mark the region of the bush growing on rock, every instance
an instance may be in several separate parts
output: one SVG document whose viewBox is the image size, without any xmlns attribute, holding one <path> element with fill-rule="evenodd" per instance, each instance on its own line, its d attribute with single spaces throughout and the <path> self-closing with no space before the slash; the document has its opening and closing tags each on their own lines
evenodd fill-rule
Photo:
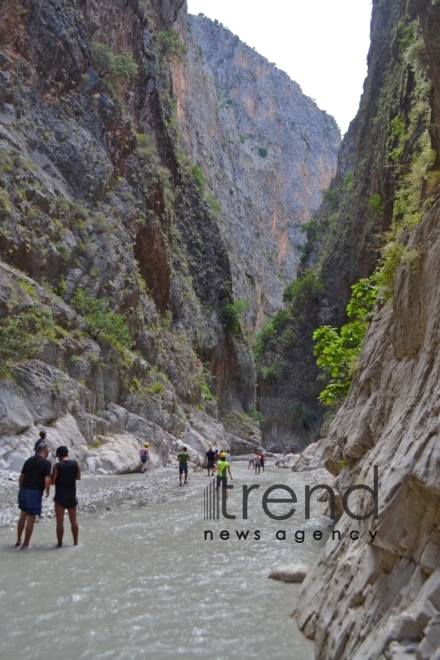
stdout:
<svg viewBox="0 0 440 660">
<path fill-rule="evenodd" d="M 121 347 L 130 349 L 132 346 L 132 341 L 128 323 L 122 314 L 111 311 L 108 299 L 96 299 L 87 295 L 83 289 L 77 289 L 72 300 L 72 304 L 75 309 L 83 318 L 88 327 L 88 331 L 93 338 L 103 337 L 118 348 Z"/>
</svg>

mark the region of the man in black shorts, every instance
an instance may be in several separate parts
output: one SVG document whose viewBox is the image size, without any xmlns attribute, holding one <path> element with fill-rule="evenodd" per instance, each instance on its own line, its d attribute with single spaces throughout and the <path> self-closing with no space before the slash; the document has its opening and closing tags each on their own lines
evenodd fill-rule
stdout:
<svg viewBox="0 0 440 660">
<path fill-rule="evenodd" d="M 52 467 L 51 462 L 47 459 L 49 452 L 49 447 L 44 441 L 38 445 L 37 454 L 26 460 L 23 466 L 19 479 L 18 505 L 21 512 L 17 528 L 17 541 L 15 545 L 24 549 L 28 549 L 35 522 L 36 516 L 41 516 L 42 510 L 42 496 L 45 489 L 47 498 L 49 494 L 51 482 L 50 476 Z M 22 545 L 21 537 L 25 529 L 25 535 L 24 542 Z"/>
<path fill-rule="evenodd" d="M 189 454 L 187 451 L 187 447 L 183 447 L 181 453 L 180 451 L 177 457 L 179 461 L 179 485 L 182 486 L 182 475 L 185 474 L 184 484 L 187 485 L 188 468 L 188 464 Z"/>
<path fill-rule="evenodd" d="M 214 476 L 215 461 L 214 463 L 215 457 L 215 453 L 212 447 L 206 452 L 207 464 L 207 470 L 208 472 L 207 477 Z"/>
<path fill-rule="evenodd" d="M 55 486 L 55 494 L 54 498 L 56 519 L 57 523 L 56 531 L 58 544 L 57 547 L 62 547 L 62 543 L 64 531 L 64 518 L 65 510 L 67 509 L 71 526 L 74 545 L 78 545 L 78 533 L 79 529 L 76 514 L 77 501 L 76 494 L 76 481 L 81 479 L 80 468 L 76 460 L 69 459 L 67 446 L 61 446 L 56 449 L 56 454 L 58 461 L 54 466 L 52 474 L 52 482 Z"/>
</svg>

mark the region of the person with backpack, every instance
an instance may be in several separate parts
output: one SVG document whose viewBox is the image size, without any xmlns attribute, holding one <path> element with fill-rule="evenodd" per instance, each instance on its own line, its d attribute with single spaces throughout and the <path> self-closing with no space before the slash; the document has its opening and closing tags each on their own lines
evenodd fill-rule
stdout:
<svg viewBox="0 0 440 660">
<path fill-rule="evenodd" d="M 24 549 L 29 548 L 29 543 L 32 535 L 35 522 L 37 516 L 41 516 L 42 510 L 42 500 L 43 492 L 46 491 L 46 497 L 49 496 L 51 481 L 51 473 L 52 467 L 51 463 L 48 459 L 49 451 L 48 445 L 44 442 L 40 442 L 38 446 L 36 454 L 25 461 L 19 479 L 18 505 L 21 512 L 18 522 L 17 529 L 17 541 L 15 546 Z M 21 540 L 23 531 L 25 531 L 24 544 Z"/>
<path fill-rule="evenodd" d="M 149 444 L 150 443 L 146 442 L 143 448 L 142 447 L 139 453 L 140 454 L 141 468 L 141 472 L 142 474 L 146 472 L 147 470 L 147 463 L 149 459 L 149 454 L 148 450 Z"/>
<path fill-rule="evenodd" d="M 78 535 L 79 527 L 77 522 L 76 511 L 78 502 L 76 496 L 76 481 L 81 480 L 81 474 L 79 465 L 76 460 L 69 459 L 68 450 L 67 446 L 59 446 L 56 451 L 56 455 L 58 462 L 54 465 L 51 480 L 55 487 L 55 494 L 54 498 L 56 519 L 57 523 L 56 529 L 57 539 L 57 547 L 62 547 L 63 536 L 64 532 L 64 518 L 65 510 L 67 510 L 69 517 L 73 539 L 74 546 L 78 545 Z"/>
</svg>

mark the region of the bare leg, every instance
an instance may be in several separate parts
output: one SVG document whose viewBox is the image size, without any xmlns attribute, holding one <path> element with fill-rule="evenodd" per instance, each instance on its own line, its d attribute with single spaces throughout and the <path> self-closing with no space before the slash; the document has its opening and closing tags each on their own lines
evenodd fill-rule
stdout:
<svg viewBox="0 0 440 660">
<path fill-rule="evenodd" d="M 27 512 L 25 511 L 21 511 L 20 516 L 17 527 L 17 542 L 16 544 L 17 546 L 21 544 L 21 540 L 26 521 L 27 516 Z"/>
<path fill-rule="evenodd" d="M 62 547 L 63 536 L 64 532 L 64 515 L 65 511 L 64 507 L 59 504 L 55 502 L 56 525 L 57 545 L 58 547 Z"/>
<path fill-rule="evenodd" d="M 78 536 L 79 528 L 76 515 L 76 507 L 75 507 L 68 509 L 68 513 L 71 526 L 71 529 L 73 537 L 74 546 L 78 546 Z"/>
<path fill-rule="evenodd" d="M 32 516 L 28 515 L 27 517 L 27 521 L 26 525 L 24 542 L 22 548 L 26 548 L 29 547 L 29 543 L 32 535 L 33 530 L 36 517 L 37 516 Z"/>
</svg>

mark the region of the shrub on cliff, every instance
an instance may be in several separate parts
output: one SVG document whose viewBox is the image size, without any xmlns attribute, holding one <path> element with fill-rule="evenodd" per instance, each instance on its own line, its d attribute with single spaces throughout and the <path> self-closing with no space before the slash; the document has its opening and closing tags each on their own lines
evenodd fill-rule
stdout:
<svg viewBox="0 0 440 660">
<path fill-rule="evenodd" d="M 322 378 L 329 379 L 327 384 L 319 396 L 320 400 L 327 405 L 333 405 L 346 396 L 355 372 L 358 355 L 359 355 L 378 292 L 378 287 L 375 274 L 370 278 L 361 280 L 356 284 L 352 286 L 352 296 L 346 308 L 350 321 L 339 329 L 329 326 L 322 326 L 313 332 L 313 338 L 316 343 L 314 352 L 318 366 L 322 369 Z"/>
<path fill-rule="evenodd" d="M 108 340 L 118 348 L 121 347 L 130 349 L 132 346 L 132 341 L 128 323 L 122 314 L 111 311 L 108 299 L 97 299 L 87 295 L 83 289 L 77 289 L 72 299 L 72 305 L 75 309 L 83 318 L 88 328 L 90 335 L 95 339 L 102 337 Z"/>
<path fill-rule="evenodd" d="M 183 61 L 188 49 L 185 43 L 181 40 L 177 31 L 170 27 L 169 29 L 158 33 L 157 37 L 161 52 L 172 60 Z"/>
<path fill-rule="evenodd" d="M 249 308 L 249 301 L 241 299 L 237 299 L 233 301 L 225 300 L 221 303 L 220 314 L 220 318 L 222 323 L 226 330 L 233 334 L 239 333 L 241 329 L 240 324 L 240 320 L 243 314 Z"/>
<path fill-rule="evenodd" d="M 107 80 L 113 93 L 119 93 L 121 84 L 126 80 L 129 80 L 136 76 L 138 71 L 138 66 L 129 52 L 124 52 L 116 55 L 106 44 L 97 42 L 92 44 L 91 48 L 94 66 L 101 77 Z"/>
</svg>

